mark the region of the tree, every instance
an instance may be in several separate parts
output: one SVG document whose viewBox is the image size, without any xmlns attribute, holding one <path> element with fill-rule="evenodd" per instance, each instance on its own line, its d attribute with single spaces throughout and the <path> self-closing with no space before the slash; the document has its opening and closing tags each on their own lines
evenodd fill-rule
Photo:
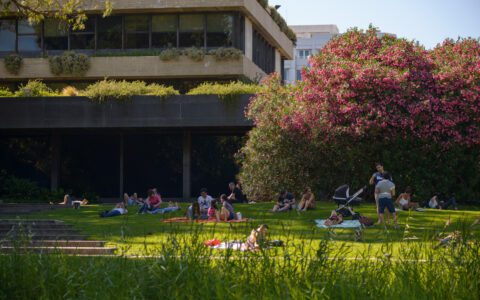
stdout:
<svg viewBox="0 0 480 300">
<path fill-rule="evenodd" d="M 85 7 L 102 10 L 104 17 L 110 14 L 112 10 L 112 3 L 108 0 L 99 6 L 96 1 L 88 0 L 4 0 L 0 2 L 1 15 L 16 15 L 27 19 L 32 23 L 38 23 L 47 18 L 59 19 L 72 26 L 73 29 L 83 29 L 87 17 L 85 11 L 84 12 Z"/>
</svg>

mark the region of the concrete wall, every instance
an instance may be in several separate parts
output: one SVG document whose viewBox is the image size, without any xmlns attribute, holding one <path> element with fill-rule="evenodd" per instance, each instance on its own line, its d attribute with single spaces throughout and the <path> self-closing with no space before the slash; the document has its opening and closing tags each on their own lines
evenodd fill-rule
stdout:
<svg viewBox="0 0 480 300">
<path fill-rule="evenodd" d="M 87 73 L 78 79 L 102 79 L 106 77 L 111 78 L 143 79 L 154 78 L 171 78 L 220 77 L 224 76 L 233 77 L 245 76 L 253 80 L 259 76 L 262 77 L 266 74 L 249 59 L 244 57 L 234 61 L 217 61 L 211 56 L 206 56 L 203 62 L 195 62 L 187 57 L 182 56 L 177 60 L 165 62 L 161 60 L 156 56 L 125 56 L 123 57 L 91 57 L 91 66 Z M 7 72 L 4 66 L 3 59 L 0 59 L 0 78 L 9 80 L 18 79 L 32 79 L 41 78 L 45 80 L 70 79 L 75 78 L 75 76 L 55 76 L 50 71 L 48 59 L 40 58 L 25 58 L 22 68 L 18 75 L 13 75 Z"/>
<path fill-rule="evenodd" d="M 57 97 L 35 98 L 2 98 L 0 102 L 0 131 L 16 130 L 51 129 L 71 129 L 76 128 L 80 129 L 135 128 L 224 128 L 228 127 L 243 128 L 250 128 L 253 124 L 245 118 L 244 111 L 249 102 L 251 95 L 243 95 L 236 99 L 221 101 L 216 95 L 203 95 L 193 96 L 181 95 L 164 99 L 153 96 L 136 96 L 129 101 L 123 102 L 112 100 L 100 104 L 83 97 Z"/>
<path fill-rule="evenodd" d="M 245 18 L 245 56 L 251 60 L 253 60 L 253 30 L 252 23 L 249 18 Z"/>
</svg>

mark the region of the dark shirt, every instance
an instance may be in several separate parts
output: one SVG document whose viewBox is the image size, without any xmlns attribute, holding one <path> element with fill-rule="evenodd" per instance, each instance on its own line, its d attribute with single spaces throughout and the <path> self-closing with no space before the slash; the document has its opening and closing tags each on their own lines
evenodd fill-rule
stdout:
<svg viewBox="0 0 480 300">
<path fill-rule="evenodd" d="M 279 204 L 283 206 L 283 205 L 290 204 L 292 202 L 293 202 L 294 197 L 293 194 L 287 192 L 285 195 L 286 196 L 279 196 L 278 201 Z"/>
<path fill-rule="evenodd" d="M 235 200 L 236 202 L 241 203 L 245 202 L 245 196 L 242 191 L 242 190 L 236 187 L 230 192 L 233 193 L 235 196 Z"/>
<path fill-rule="evenodd" d="M 227 209 L 230 213 L 234 213 L 234 209 L 232 203 L 231 205 L 228 201 L 224 201 L 223 203 L 223 207 Z"/>
</svg>

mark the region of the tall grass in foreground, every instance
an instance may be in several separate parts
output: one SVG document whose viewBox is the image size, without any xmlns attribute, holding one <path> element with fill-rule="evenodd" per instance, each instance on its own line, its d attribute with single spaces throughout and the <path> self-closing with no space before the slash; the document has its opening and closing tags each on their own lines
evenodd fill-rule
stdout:
<svg viewBox="0 0 480 300">
<path fill-rule="evenodd" d="M 462 241 L 454 246 L 433 250 L 431 243 L 406 243 L 396 258 L 391 258 L 392 247 L 387 242 L 380 252 L 366 250 L 354 259 L 345 259 L 348 250 L 344 245 L 323 240 L 311 252 L 308 245 L 291 240 L 286 242 L 296 243 L 294 254 L 281 247 L 255 252 L 246 252 L 213 250 L 203 246 L 203 236 L 199 227 L 192 226 L 191 234 L 183 235 L 174 233 L 158 246 L 155 258 L 103 257 L 79 257 L 56 254 L 49 255 L 35 254 L 16 254 L 0 255 L 0 299 L 312 299 L 467 299 L 480 299 L 480 240 L 468 240 L 469 234 L 464 232 Z"/>
</svg>

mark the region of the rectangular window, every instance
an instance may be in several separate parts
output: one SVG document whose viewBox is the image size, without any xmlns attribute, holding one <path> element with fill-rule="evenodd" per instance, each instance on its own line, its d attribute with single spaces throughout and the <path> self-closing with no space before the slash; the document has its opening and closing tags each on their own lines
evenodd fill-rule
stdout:
<svg viewBox="0 0 480 300">
<path fill-rule="evenodd" d="M 18 20 L 18 51 L 32 52 L 37 51 L 42 51 L 41 44 L 41 26 L 38 24 L 31 24 L 25 20 Z"/>
<path fill-rule="evenodd" d="M 68 25 L 58 20 L 48 19 L 44 23 L 44 39 L 45 49 L 50 50 L 68 50 Z"/>
<path fill-rule="evenodd" d="M 296 80 L 300 81 L 302 79 L 301 70 L 296 70 Z"/>
<path fill-rule="evenodd" d="M 77 30 L 71 31 L 70 36 L 70 49 L 95 49 L 95 16 L 89 16 L 87 20 L 84 24 L 85 28 L 81 30 Z"/>
<path fill-rule="evenodd" d="M 152 16 L 152 47 L 159 48 L 177 47 L 177 23 L 178 19 L 177 15 L 156 15 Z"/>
<path fill-rule="evenodd" d="M 229 47 L 233 46 L 234 28 L 234 19 L 233 15 L 227 14 L 207 14 L 207 47 Z"/>
<path fill-rule="evenodd" d="M 15 25 L 16 21 L 13 19 L 0 19 L 0 52 L 10 52 L 15 51 L 16 33 Z"/>
<path fill-rule="evenodd" d="M 187 14 L 179 16 L 180 29 L 180 34 L 179 47 L 204 47 L 204 15 L 192 14 Z"/>
<path fill-rule="evenodd" d="M 150 17 L 145 15 L 133 15 L 131 16 L 125 16 L 124 23 L 125 21 L 126 43 L 126 48 L 128 49 L 149 48 L 149 37 Z"/>
<path fill-rule="evenodd" d="M 97 49 L 122 49 L 122 16 L 112 16 L 104 18 L 98 18 L 97 23 L 98 28 L 97 29 L 98 34 L 97 43 Z"/>
</svg>

